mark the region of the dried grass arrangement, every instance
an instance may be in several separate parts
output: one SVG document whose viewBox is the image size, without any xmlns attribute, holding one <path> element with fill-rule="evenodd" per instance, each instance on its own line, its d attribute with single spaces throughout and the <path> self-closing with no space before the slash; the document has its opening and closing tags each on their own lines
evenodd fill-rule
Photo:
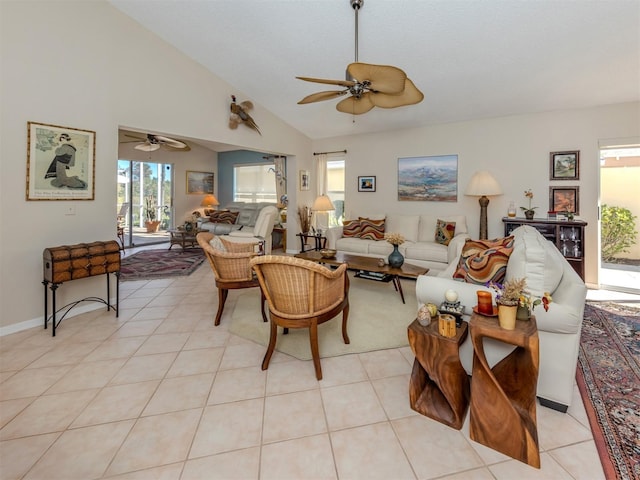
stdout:
<svg viewBox="0 0 640 480">
<path fill-rule="evenodd" d="M 303 207 L 298 207 L 298 214 L 302 233 L 309 233 L 311 226 L 312 212 L 310 208 L 306 206 L 301 206 Z"/>
</svg>

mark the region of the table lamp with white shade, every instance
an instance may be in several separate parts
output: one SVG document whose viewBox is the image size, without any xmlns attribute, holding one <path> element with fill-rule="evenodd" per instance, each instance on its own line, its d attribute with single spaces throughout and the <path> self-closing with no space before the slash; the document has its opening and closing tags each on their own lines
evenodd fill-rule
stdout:
<svg viewBox="0 0 640 480">
<path fill-rule="evenodd" d="M 493 196 L 502 195 L 503 193 L 498 183 L 492 175 L 486 171 L 478 171 L 472 177 L 465 191 L 465 195 L 470 196 L 478 196 L 481 209 L 480 216 L 479 239 L 483 240 L 488 238 L 487 229 L 487 207 L 489 203 L 489 196 Z"/>
<path fill-rule="evenodd" d="M 319 221 L 318 214 L 322 213 L 325 214 L 336 209 L 328 196 L 324 194 L 317 196 L 311 208 L 312 212 L 315 212 L 315 219 L 316 229 L 321 233 L 322 229 L 328 227 L 328 218 L 325 226 L 324 222 Z M 326 220 L 326 214 L 321 216 Z"/>
</svg>

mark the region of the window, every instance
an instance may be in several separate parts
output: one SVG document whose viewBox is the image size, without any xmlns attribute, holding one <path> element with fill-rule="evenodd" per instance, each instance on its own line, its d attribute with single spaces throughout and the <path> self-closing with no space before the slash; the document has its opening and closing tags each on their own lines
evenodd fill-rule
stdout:
<svg viewBox="0 0 640 480">
<path fill-rule="evenodd" d="M 344 216 L 345 182 L 345 162 L 343 158 L 338 160 L 327 160 L 327 194 L 331 200 L 335 207 L 334 211 L 329 213 L 329 226 L 333 226 L 342 225 L 342 221 Z"/>
<path fill-rule="evenodd" d="M 276 191 L 273 173 L 269 173 L 269 169 L 274 169 L 274 163 L 269 164 L 247 165 L 240 165 L 234 166 L 234 187 L 233 189 L 234 195 L 233 201 L 242 201 L 250 203 L 267 202 L 271 202 L 276 203 Z"/>
</svg>

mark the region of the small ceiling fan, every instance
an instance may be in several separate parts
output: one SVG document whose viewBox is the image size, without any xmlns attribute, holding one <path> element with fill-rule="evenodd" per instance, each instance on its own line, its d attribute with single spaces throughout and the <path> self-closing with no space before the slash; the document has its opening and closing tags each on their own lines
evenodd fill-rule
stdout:
<svg viewBox="0 0 640 480">
<path fill-rule="evenodd" d="M 125 134 L 126 137 L 137 139 L 136 140 L 121 142 L 122 143 L 128 143 L 139 142 L 133 149 L 149 152 L 155 151 L 163 147 L 173 150 L 181 150 L 186 152 L 191 150 L 189 146 L 184 142 L 164 136 L 151 134 L 147 134 L 146 139 Z"/>
<path fill-rule="evenodd" d="M 358 13 L 365 0 L 350 0 L 351 5 L 355 12 L 355 62 L 348 65 L 346 71 L 346 80 L 332 80 L 304 77 L 295 77 L 303 81 L 343 86 L 344 90 L 318 92 L 307 96 L 298 102 L 298 104 L 305 104 L 337 98 L 347 94 L 351 95 L 338 103 L 335 108 L 341 112 L 356 115 L 366 113 L 375 107 L 386 108 L 394 108 L 418 103 L 423 100 L 424 96 L 407 76 L 405 72 L 397 67 L 382 65 L 377 65 L 358 62 Z"/>
</svg>

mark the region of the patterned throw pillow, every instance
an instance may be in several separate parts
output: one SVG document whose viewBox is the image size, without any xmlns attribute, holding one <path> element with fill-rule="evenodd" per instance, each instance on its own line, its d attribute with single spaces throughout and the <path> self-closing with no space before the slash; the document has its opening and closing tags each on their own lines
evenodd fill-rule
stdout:
<svg viewBox="0 0 640 480">
<path fill-rule="evenodd" d="M 360 238 L 374 240 L 384 240 L 385 226 L 385 219 L 373 220 L 368 218 L 360 217 L 359 220 L 361 228 Z"/>
<path fill-rule="evenodd" d="M 239 212 L 223 211 L 215 211 L 210 217 L 210 221 L 212 222 L 224 224 L 235 224 L 238 216 Z"/>
<path fill-rule="evenodd" d="M 343 237 L 352 238 L 360 238 L 361 229 L 360 220 L 343 220 Z"/>
<path fill-rule="evenodd" d="M 451 240 L 455 235 L 455 230 L 456 222 L 448 222 L 438 219 L 437 222 L 435 234 L 435 241 L 440 244 L 447 245 L 449 244 Z"/>
<path fill-rule="evenodd" d="M 456 272 L 454 273 L 453 278 L 458 278 L 463 279 L 466 283 L 470 283 L 483 285 L 490 281 L 495 282 L 502 282 L 505 278 L 507 263 L 514 247 L 514 236 L 507 237 L 493 240 L 467 240 L 463 248 Z"/>
</svg>

